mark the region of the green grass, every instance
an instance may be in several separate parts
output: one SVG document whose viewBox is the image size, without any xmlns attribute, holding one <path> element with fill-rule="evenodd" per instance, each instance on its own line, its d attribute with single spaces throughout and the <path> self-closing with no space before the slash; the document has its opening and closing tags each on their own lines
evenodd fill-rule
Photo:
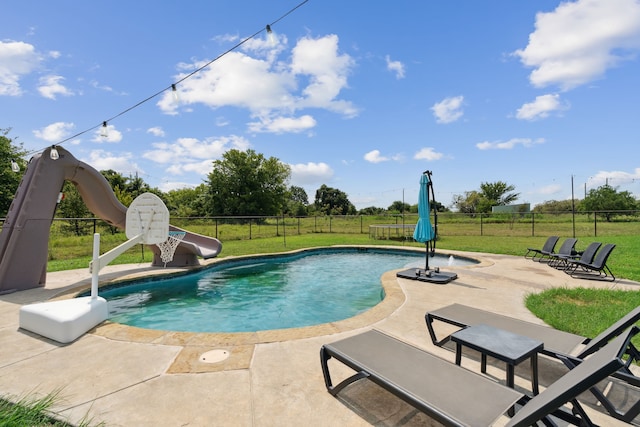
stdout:
<svg viewBox="0 0 640 427">
<path fill-rule="evenodd" d="M 60 392 L 56 391 L 42 397 L 27 396 L 15 399 L 11 399 L 10 397 L 0 398 L 0 426 L 15 427 L 19 427 L 23 426 L 28 427 L 34 426 L 49 427 L 72 427 L 73 425 L 63 420 L 51 409 L 60 396 Z M 88 427 L 92 421 L 85 418 L 79 421 L 78 427 Z M 101 422 L 98 426 L 105 425 Z"/>
<path fill-rule="evenodd" d="M 640 292 L 634 291 L 582 288 L 573 289 L 563 288 L 553 288 L 540 293 L 528 295 L 525 300 L 525 306 L 538 317 L 554 328 L 587 337 L 593 338 L 632 310 L 640 305 Z M 631 341 L 636 347 L 640 346 L 640 335 L 636 335 Z"/>
</svg>

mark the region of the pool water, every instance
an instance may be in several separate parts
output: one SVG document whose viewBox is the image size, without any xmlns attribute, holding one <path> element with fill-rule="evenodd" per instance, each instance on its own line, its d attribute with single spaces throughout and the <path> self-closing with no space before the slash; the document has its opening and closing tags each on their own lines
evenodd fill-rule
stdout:
<svg viewBox="0 0 640 427">
<path fill-rule="evenodd" d="M 424 266 L 424 255 L 416 252 L 354 248 L 343 250 L 311 250 L 296 254 L 273 257 L 257 257 L 221 263 L 198 272 L 159 280 L 149 280 L 99 291 L 108 302 L 111 321 L 138 327 L 162 330 L 193 332 L 244 332 L 307 326 L 342 320 L 363 312 L 379 303 L 385 297 L 380 278 L 385 271 L 406 267 Z M 430 259 L 430 266 L 446 266 L 450 259 L 436 256 Z"/>
</svg>

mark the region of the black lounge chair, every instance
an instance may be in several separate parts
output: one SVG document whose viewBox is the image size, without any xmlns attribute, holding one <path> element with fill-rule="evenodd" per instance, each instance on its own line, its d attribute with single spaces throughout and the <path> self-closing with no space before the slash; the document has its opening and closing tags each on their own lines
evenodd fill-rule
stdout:
<svg viewBox="0 0 640 427">
<path fill-rule="evenodd" d="M 536 259 L 536 256 L 543 256 L 546 254 L 552 254 L 559 239 L 559 236 L 549 236 L 541 249 L 533 248 L 527 248 L 527 252 L 526 252 L 524 257 L 534 260 Z"/>
<path fill-rule="evenodd" d="M 460 304 L 455 303 L 426 313 L 425 318 L 430 336 L 434 345 L 442 346 L 450 340 L 450 334 L 439 339 L 434 328 L 434 322 L 438 321 L 463 328 L 475 325 L 484 324 L 544 342 L 542 353 L 552 357 L 560 355 L 569 357 L 573 359 L 583 359 L 595 352 L 609 341 L 640 321 L 640 305 L 621 318 L 593 339 L 562 331 L 543 325 L 536 324 L 511 317 Z"/>
<path fill-rule="evenodd" d="M 545 344 L 541 353 L 559 359 L 569 368 L 579 363 L 589 356 L 594 354 L 614 338 L 622 334 L 640 320 L 640 305 L 617 321 L 596 337 L 592 339 L 562 331 L 546 326 L 533 323 L 459 304 L 453 304 L 426 313 L 425 317 L 428 330 L 433 343 L 441 347 L 450 340 L 450 334 L 438 340 L 434 327 L 434 322 L 438 321 L 463 328 L 474 325 L 485 324 L 514 333 L 541 341 Z M 631 364 L 640 360 L 640 351 L 630 342 L 626 351 L 629 357 L 626 364 L 612 376 L 624 381 L 636 387 L 640 387 L 640 377 L 635 376 L 630 369 Z M 613 406 L 599 390 L 595 389 L 591 391 L 607 410 Z M 612 416 L 623 420 L 630 415 L 632 420 L 638 413 L 629 412 L 609 411 Z"/>
<path fill-rule="evenodd" d="M 558 269 L 566 270 L 568 266 L 568 260 L 578 260 L 585 263 L 592 263 L 598 249 L 602 246 L 602 242 L 591 242 L 587 247 L 582 253 L 574 255 L 562 255 L 558 254 L 552 257 L 552 259 L 548 264 Z"/>
<path fill-rule="evenodd" d="M 581 393 L 593 387 L 599 382 L 624 366 L 621 357 L 631 338 L 631 334 L 621 335 L 586 360 L 575 367 L 539 394 L 532 398 L 471 371 L 467 370 L 399 340 L 375 330 L 371 330 L 321 347 L 320 353 L 321 365 L 327 390 L 334 396 L 354 381 L 365 378 L 384 388 L 446 426 L 490 426 L 516 404 L 522 405 L 505 426 L 518 427 L 529 426 L 542 419 L 547 425 L 553 425 L 550 415 L 575 425 L 588 426 L 594 425 L 576 398 Z M 356 373 L 334 386 L 329 371 L 328 362 L 332 357 L 353 369 Z M 571 403 L 572 413 L 562 407 L 565 403 Z"/>
<path fill-rule="evenodd" d="M 577 238 L 566 238 L 563 242 L 557 252 L 547 253 L 543 252 L 541 257 L 537 258 L 539 262 L 547 261 L 548 262 L 552 262 L 556 260 L 558 256 L 569 256 L 576 255 L 575 246 L 577 242 Z"/>
<path fill-rule="evenodd" d="M 589 279 L 593 278 L 605 280 L 615 281 L 615 277 L 610 269 L 607 265 L 607 261 L 611 253 L 616 246 L 615 244 L 605 244 L 597 253 L 592 262 L 589 262 L 581 260 L 567 260 L 567 267 L 565 271 L 573 277 L 587 278 Z"/>
</svg>

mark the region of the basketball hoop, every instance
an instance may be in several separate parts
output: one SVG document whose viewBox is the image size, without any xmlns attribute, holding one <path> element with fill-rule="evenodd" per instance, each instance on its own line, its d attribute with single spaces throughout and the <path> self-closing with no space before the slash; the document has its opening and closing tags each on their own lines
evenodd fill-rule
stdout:
<svg viewBox="0 0 640 427">
<path fill-rule="evenodd" d="M 167 263 L 172 261 L 175 251 L 177 247 L 183 239 L 187 232 L 179 231 L 169 231 L 168 238 L 164 241 L 156 244 L 161 251 L 160 255 L 161 259 L 164 263 L 164 267 L 166 267 Z"/>
</svg>

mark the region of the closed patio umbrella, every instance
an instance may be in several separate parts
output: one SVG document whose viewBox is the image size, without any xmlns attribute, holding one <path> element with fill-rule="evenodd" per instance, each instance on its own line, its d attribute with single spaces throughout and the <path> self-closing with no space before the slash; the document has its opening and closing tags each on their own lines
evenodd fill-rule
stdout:
<svg viewBox="0 0 640 427">
<path fill-rule="evenodd" d="M 436 231 L 431 223 L 430 214 L 431 207 L 430 209 L 429 192 L 433 197 L 433 187 L 431 181 L 431 171 L 426 171 L 421 175 L 418 203 L 418 210 L 419 218 L 415 228 L 413 236 L 414 240 L 425 243 L 426 253 L 426 258 L 425 271 L 429 271 L 429 255 L 433 256 L 435 252 Z"/>
</svg>

